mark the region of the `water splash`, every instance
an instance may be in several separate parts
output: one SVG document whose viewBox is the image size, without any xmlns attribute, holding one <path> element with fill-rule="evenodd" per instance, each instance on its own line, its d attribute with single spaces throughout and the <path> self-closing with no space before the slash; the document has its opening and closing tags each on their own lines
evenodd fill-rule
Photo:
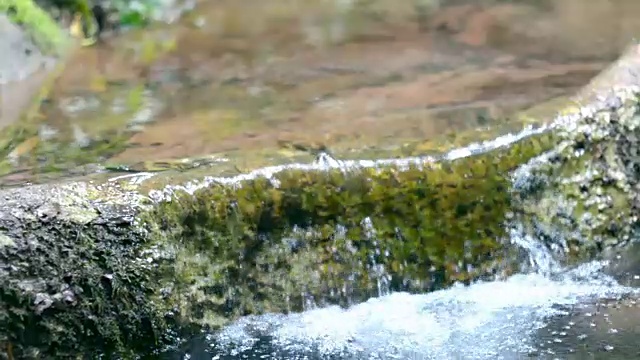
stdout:
<svg viewBox="0 0 640 360">
<path fill-rule="evenodd" d="M 485 282 L 466 287 L 462 285 L 424 295 L 397 293 L 375 298 L 347 309 L 332 307 L 317 309 L 294 315 L 269 315 L 244 318 L 218 334 L 209 336 L 210 354 L 219 359 L 467 359 L 519 359 L 537 351 L 536 335 L 552 318 L 566 316 L 574 306 L 603 298 L 617 298 L 635 291 L 618 285 L 611 279 L 601 274 L 603 263 L 592 263 L 565 273 L 554 280 L 538 273 L 516 275 L 504 281 Z"/>
<path fill-rule="evenodd" d="M 453 160 L 470 156 L 507 146 L 530 136 L 543 133 L 552 127 L 551 124 L 538 127 L 528 127 L 515 134 L 507 134 L 488 141 L 473 144 L 453 150 L 439 157 L 431 156 L 368 160 L 338 160 L 325 153 L 321 153 L 313 163 L 299 163 L 261 168 L 248 173 L 230 177 L 216 177 L 208 176 L 201 180 L 192 181 L 181 185 L 169 185 L 163 189 L 150 191 L 149 196 L 154 202 L 171 201 L 175 192 L 183 191 L 192 194 L 196 191 L 210 186 L 214 184 L 222 184 L 235 185 L 247 180 L 263 177 L 272 179 L 275 174 L 289 170 L 299 170 L 310 171 L 340 169 L 346 171 L 364 168 L 378 168 L 393 165 L 401 169 L 413 166 L 422 166 L 444 160 Z"/>
<path fill-rule="evenodd" d="M 542 275 L 547 276 L 560 272 L 562 268 L 560 264 L 549 249 L 546 244 L 533 237 L 531 234 L 527 234 L 521 225 L 516 223 L 510 226 L 509 231 L 509 236 L 511 243 L 523 250 L 527 257 L 528 264 L 522 264 L 521 271 L 531 271 Z"/>
<path fill-rule="evenodd" d="M 573 321 L 575 316 L 582 317 L 591 316 L 589 306 L 605 300 L 616 302 L 625 297 L 637 298 L 640 294 L 639 290 L 620 285 L 603 271 L 608 266 L 608 262 L 591 262 L 572 269 L 563 268 L 553 255 L 553 251 L 536 238 L 526 234 L 516 222 L 508 227 L 511 242 L 525 253 L 532 271 L 515 275 L 500 281 L 478 282 L 468 286 L 458 284 L 450 288 L 427 294 L 389 293 L 382 282 L 378 297 L 345 309 L 336 306 L 318 307 L 312 299 L 308 299 L 303 313 L 286 315 L 272 314 L 243 318 L 218 333 L 207 335 L 203 351 L 190 354 L 191 359 L 430 359 L 510 360 L 533 356 L 544 358 L 548 355 L 567 355 L 582 344 L 585 332 L 594 330 L 592 321 L 576 325 Z M 375 239 L 374 226 L 366 219 L 362 222 L 369 231 L 368 235 Z M 615 351 L 613 346 L 606 344 L 608 351 Z M 380 272 L 380 281 L 384 282 L 384 272 Z M 619 330 L 615 329 L 609 336 L 615 336 Z"/>
</svg>

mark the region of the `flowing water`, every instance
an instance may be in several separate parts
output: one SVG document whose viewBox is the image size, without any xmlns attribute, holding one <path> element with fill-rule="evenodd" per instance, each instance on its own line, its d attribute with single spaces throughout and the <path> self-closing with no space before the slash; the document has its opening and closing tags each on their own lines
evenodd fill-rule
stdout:
<svg viewBox="0 0 640 360">
<path fill-rule="evenodd" d="M 330 167 L 373 166 L 400 160 L 346 160 L 339 162 L 326 156 L 311 164 L 296 164 L 300 159 L 278 146 L 282 142 L 324 142 L 344 158 L 403 157 L 406 164 L 433 161 L 440 156 L 451 159 L 504 145 L 543 128 L 534 128 L 479 146 L 460 147 L 457 139 L 443 145 L 425 141 L 473 129 L 472 138 L 492 137 L 528 123 L 505 124 L 504 115 L 550 98 L 563 97 L 583 85 L 617 55 L 637 26 L 638 2 L 618 1 L 628 5 L 610 8 L 600 0 L 587 7 L 580 1 L 564 1 L 552 15 L 539 13 L 535 7 L 509 4 L 484 9 L 465 4 L 444 10 L 427 25 L 414 23 L 413 7 L 398 6 L 396 1 L 379 1 L 382 6 L 366 13 L 343 10 L 355 1 L 319 2 L 270 1 L 258 9 L 244 1 L 212 1 L 177 24 L 128 35 L 78 53 L 42 108 L 44 120 L 23 131 L 24 138 L 0 138 L 0 186 L 34 180 L 31 171 L 67 171 L 76 177 L 76 167 L 110 161 L 140 170 L 157 170 L 157 164 L 196 156 L 215 155 L 206 181 L 178 185 L 151 194 L 155 200 L 166 199 L 174 188 L 191 191 L 215 181 L 237 181 L 250 176 L 268 176 L 284 168 L 278 165 L 231 178 L 217 176 L 239 167 L 249 169 L 275 163 L 309 169 Z M 636 304 L 639 282 L 633 268 L 611 272 L 612 264 L 596 262 L 566 269 L 555 260 L 555 254 L 535 238 L 523 235 L 515 222 L 509 235 L 512 244 L 522 249 L 527 271 L 498 281 L 461 285 L 427 294 L 390 293 L 381 273 L 378 296 L 349 308 L 319 307 L 310 298 L 301 314 L 270 314 L 243 318 L 219 332 L 191 340 L 187 348 L 166 356 L 173 359 L 574 359 L 630 359 L 640 357 L 640 304 Z M 137 173 L 131 181 L 148 179 L 153 173 Z M 597 21 L 603 13 L 618 21 Z M 402 147 L 411 140 L 419 143 L 412 148 Z M 487 123 L 497 112 L 501 121 Z"/>
<path fill-rule="evenodd" d="M 312 299 L 308 299 L 305 312 L 297 314 L 269 314 L 242 318 L 219 332 L 192 339 L 187 350 L 171 355 L 177 359 L 475 359 L 630 359 L 640 357 L 640 349 L 635 340 L 640 333 L 640 287 L 640 268 L 634 263 L 622 270 L 605 261 L 595 261 L 571 268 L 565 267 L 555 259 L 562 243 L 550 248 L 536 238 L 523 233 L 518 223 L 509 224 L 509 240 L 522 251 L 523 272 L 502 280 L 481 282 L 466 286 L 460 284 L 447 289 L 425 294 L 391 293 L 386 285 L 384 272 L 380 274 L 378 296 L 349 308 L 317 306 Z M 457 158 L 507 145 L 543 129 L 530 129 L 517 134 L 451 151 L 443 158 Z M 418 158 L 372 162 L 343 162 L 324 154 L 316 163 L 296 166 L 316 169 L 338 167 L 377 166 L 392 162 L 399 164 L 435 160 Z M 225 179 L 230 183 L 256 176 L 269 176 L 286 167 L 272 167 L 241 177 Z M 527 182 L 528 164 L 514 172 L 514 182 Z M 194 191 L 208 182 L 177 187 L 183 191 Z M 156 201 L 168 200 L 167 193 L 156 193 Z M 223 181 L 219 178 L 208 181 Z"/>
<path fill-rule="evenodd" d="M 637 353 L 637 349 L 622 346 L 617 348 L 616 336 L 638 335 L 632 328 L 629 334 L 606 335 L 617 329 L 604 324 L 592 326 L 588 323 L 560 319 L 584 311 L 592 301 L 618 297 L 630 291 L 599 273 L 599 264 L 588 264 L 572 271 L 558 274 L 551 278 L 536 273 L 516 275 L 505 281 L 482 283 L 467 287 L 462 286 L 423 295 L 400 293 L 386 295 L 348 309 L 330 308 L 311 310 L 302 314 L 286 316 L 272 315 L 244 319 L 208 339 L 215 345 L 209 350 L 194 354 L 194 358 L 204 358 L 206 351 L 215 359 L 500 359 L 516 359 L 529 357 L 570 358 L 580 359 L 598 352 L 601 345 L 611 358 L 626 358 Z"/>
<path fill-rule="evenodd" d="M 433 154 L 483 138 L 491 138 L 539 121 L 549 113 L 544 105 L 550 100 L 561 101 L 585 84 L 615 58 L 638 28 L 635 16 L 640 10 L 635 1 L 618 1 L 624 6 L 608 6 L 601 0 L 584 11 L 580 1 L 559 2 L 550 14 L 537 3 L 488 1 L 486 6 L 472 1 L 443 1 L 441 10 L 435 1 L 354 0 L 350 1 L 227 0 L 197 3 L 197 8 L 171 23 L 109 37 L 94 47 L 80 49 L 71 58 L 36 117 L 0 133 L 0 185 L 11 185 L 65 175 L 75 176 L 102 170 L 160 171 L 204 163 L 212 166 L 211 172 L 229 174 L 275 164 L 285 164 L 309 160 L 309 155 L 287 145 L 325 145 L 341 158 L 378 158 Z M 603 13 L 617 17 L 616 23 L 593 21 Z M 509 117 L 520 110 L 532 112 L 527 118 Z M 4 112 L 12 109 L 18 103 L 6 100 Z M 231 159 L 224 163 L 207 160 L 212 156 Z M 581 21 L 573 21 L 572 13 L 581 10 Z M 3 93 L 18 93 L 19 87 L 11 87 Z"/>
</svg>

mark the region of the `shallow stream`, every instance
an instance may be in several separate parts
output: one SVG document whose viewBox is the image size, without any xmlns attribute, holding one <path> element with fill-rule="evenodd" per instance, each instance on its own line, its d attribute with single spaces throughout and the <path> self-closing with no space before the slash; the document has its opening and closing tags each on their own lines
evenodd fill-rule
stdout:
<svg viewBox="0 0 640 360">
<path fill-rule="evenodd" d="M 640 332 L 637 322 L 640 310 L 636 301 L 638 289 L 622 285 L 601 271 L 605 264 L 591 263 L 570 270 L 556 267 L 548 274 L 539 266 L 535 272 L 515 275 L 506 280 L 474 284 L 468 287 L 458 286 L 428 294 L 385 293 L 383 285 L 380 296 L 347 309 L 334 307 L 313 309 L 313 302 L 305 313 L 292 315 L 267 315 L 242 319 L 218 334 L 213 334 L 194 342 L 190 359 L 475 359 L 633 359 L 640 355 L 636 340 Z M 548 254 L 531 239 L 520 239 L 514 233 L 514 239 L 529 248 L 533 259 L 546 261 Z"/>
<path fill-rule="evenodd" d="M 516 129 L 543 124 L 576 91 L 613 60 L 638 28 L 638 1 L 595 1 L 587 8 L 581 0 L 556 1 L 553 12 L 519 2 L 487 2 L 490 6 L 476 6 L 469 1 L 439 10 L 424 23 L 407 1 L 363 1 L 371 6 L 357 9 L 354 1 L 261 1 L 259 7 L 246 0 L 203 2 L 179 21 L 107 39 L 96 47 L 81 49 L 71 61 L 41 108 L 40 116 L 26 123 L 0 124 L 0 187 L 99 173 L 146 179 L 161 171 L 175 171 L 170 178 L 176 185 L 205 174 L 216 180 L 240 174 L 268 175 L 280 167 L 373 166 L 385 158 L 387 163 L 427 161 L 433 157 L 459 158 L 484 149 L 461 146 L 484 139 L 499 139 L 487 146 L 505 146 L 519 136 L 498 137 Z M 462 285 L 426 294 L 390 293 L 382 273 L 376 298 L 345 308 L 321 306 L 309 297 L 303 314 L 248 316 L 217 332 L 189 340 L 187 348 L 168 351 L 163 359 L 428 359 L 441 360 L 528 359 L 640 359 L 640 266 L 596 262 L 565 269 L 539 240 L 521 235 L 514 223 L 510 241 L 521 249 L 528 271 L 497 281 Z M 322 147 L 345 161 L 336 165 L 331 157 L 308 166 Z M 156 199 L 171 195 L 156 191 Z M 193 190 L 188 182 L 182 189 Z"/>
</svg>

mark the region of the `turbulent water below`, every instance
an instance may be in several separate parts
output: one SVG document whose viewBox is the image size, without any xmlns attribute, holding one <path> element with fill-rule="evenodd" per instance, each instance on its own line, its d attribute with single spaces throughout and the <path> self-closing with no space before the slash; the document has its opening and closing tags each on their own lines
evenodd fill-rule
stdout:
<svg viewBox="0 0 640 360">
<path fill-rule="evenodd" d="M 607 264 L 599 262 L 589 263 L 573 269 L 562 269 L 550 261 L 550 254 L 527 239 L 514 239 L 530 251 L 532 263 L 538 263 L 538 271 L 513 276 L 503 281 L 477 283 L 470 286 L 458 286 L 428 294 L 388 293 L 347 309 L 335 307 L 311 308 L 302 314 L 257 316 L 244 318 L 220 332 L 194 341 L 186 359 L 481 359 L 518 359 L 527 358 L 560 359 L 631 359 L 639 356 L 635 340 L 640 333 L 640 327 L 616 328 L 616 318 L 609 319 L 610 303 L 637 313 L 633 299 L 639 294 L 636 289 L 622 285 L 601 271 Z"/>
</svg>

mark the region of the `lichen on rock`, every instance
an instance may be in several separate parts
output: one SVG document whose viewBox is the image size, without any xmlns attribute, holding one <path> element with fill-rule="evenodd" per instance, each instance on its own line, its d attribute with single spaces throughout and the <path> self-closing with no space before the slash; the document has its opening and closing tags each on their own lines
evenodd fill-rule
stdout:
<svg viewBox="0 0 640 360">
<path fill-rule="evenodd" d="M 0 358 L 29 359 L 74 358 L 99 354 L 129 358 L 135 355 L 148 354 L 157 346 L 167 343 L 168 332 L 175 320 L 167 303 L 154 300 L 157 293 L 154 268 L 141 253 L 147 243 L 144 229 L 134 223 L 134 215 L 143 205 L 136 194 L 117 189 L 82 183 L 71 183 L 60 185 L 45 185 L 0 191 L 0 322 Z"/>
<path fill-rule="evenodd" d="M 531 231 L 555 244 L 564 244 L 562 251 L 569 254 L 568 260 L 575 261 L 600 255 L 603 251 L 622 247 L 636 235 L 638 223 L 640 172 L 640 89 L 633 87 L 624 87 L 603 94 L 599 101 L 580 108 L 573 116 L 559 117 L 555 131 L 559 141 L 552 151 L 537 158 L 516 173 L 516 189 L 520 191 L 519 203 L 525 214 L 522 220 L 527 223 Z"/>
</svg>

